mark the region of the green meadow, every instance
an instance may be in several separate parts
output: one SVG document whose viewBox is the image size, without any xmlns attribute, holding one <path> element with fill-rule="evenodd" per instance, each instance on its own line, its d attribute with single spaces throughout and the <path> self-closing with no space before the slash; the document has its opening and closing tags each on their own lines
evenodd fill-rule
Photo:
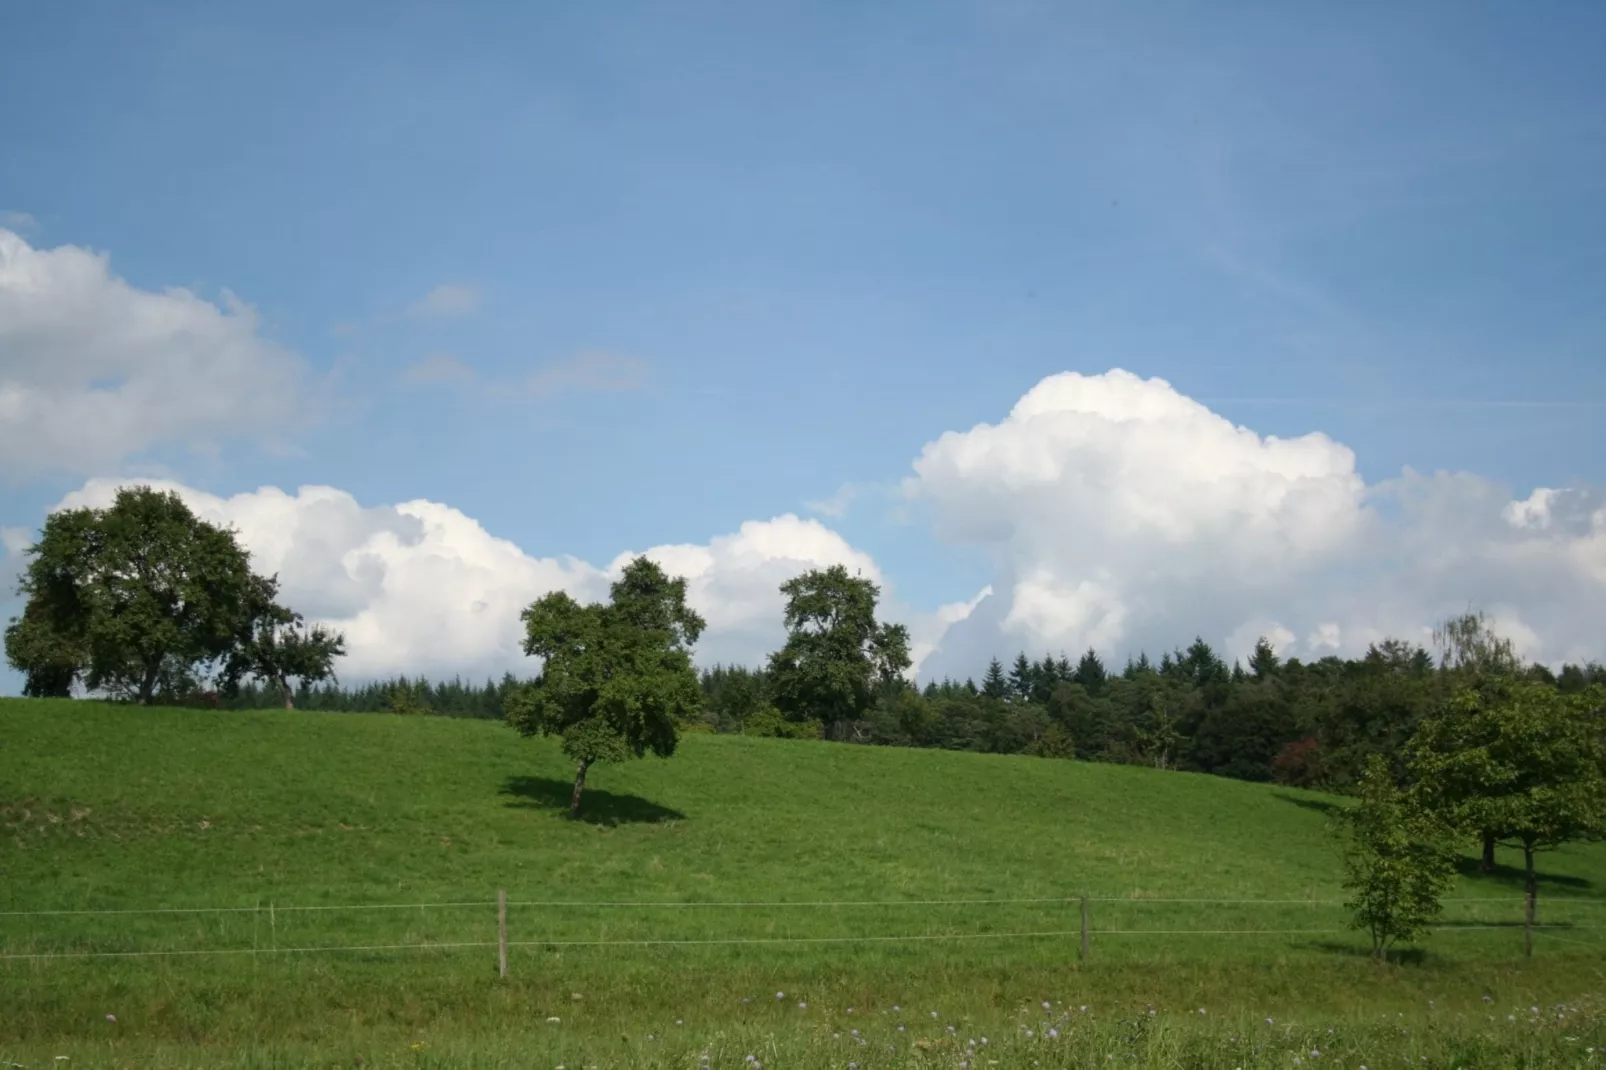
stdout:
<svg viewBox="0 0 1606 1070">
<path fill-rule="evenodd" d="M 691 734 L 675 757 L 593 769 L 580 822 L 565 817 L 572 770 L 554 746 L 489 722 L 389 715 L 153 710 L 69 702 L 0 699 L 0 1062 L 23 1066 L 858 1066 L 1288 1066 L 1292 1065 L 1583 1066 L 1606 1064 L 1606 851 L 1597 844 L 1545 854 L 1535 955 L 1524 959 L 1520 877 L 1508 857 L 1494 876 L 1477 876 L 1470 854 L 1437 930 L 1396 964 L 1371 963 L 1364 936 L 1347 929 L 1336 850 L 1326 828 L 1337 799 L 1313 792 L 1111 764 Z M 509 977 L 497 974 L 497 893 L 508 897 Z M 1079 954 L 1085 898 L 1089 955 Z"/>
</svg>

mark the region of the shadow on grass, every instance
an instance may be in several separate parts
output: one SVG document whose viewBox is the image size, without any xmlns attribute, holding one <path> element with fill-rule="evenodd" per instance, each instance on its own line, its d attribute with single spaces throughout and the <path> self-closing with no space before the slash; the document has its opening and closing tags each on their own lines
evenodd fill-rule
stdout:
<svg viewBox="0 0 1606 1070">
<path fill-rule="evenodd" d="M 589 824 L 608 826 L 635 823 L 650 823 L 685 819 L 684 813 L 633 795 L 614 794 L 601 789 L 587 788 L 583 795 L 578 819 Z M 517 776 L 508 778 L 502 789 L 502 794 L 514 797 L 506 804 L 511 807 L 561 811 L 566 814 L 570 803 L 573 786 L 572 782 L 553 778 Z"/>
<path fill-rule="evenodd" d="M 1348 944 L 1335 941 L 1311 941 L 1309 942 L 1297 942 L 1293 945 L 1298 948 L 1351 958 L 1366 959 L 1374 958 L 1371 948 L 1360 944 Z M 1396 947 L 1389 950 L 1387 960 L 1389 964 L 1420 964 L 1426 961 L 1427 954 L 1424 948 L 1417 947 Z"/>
<path fill-rule="evenodd" d="M 1466 856 L 1456 858 L 1455 865 L 1460 874 L 1465 877 L 1492 881 L 1520 892 L 1525 888 L 1525 871 L 1520 867 L 1499 863 L 1492 872 L 1486 873 L 1481 869 L 1481 858 Z M 1579 889 L 1594 888 L 1594 883 L 1588 879 L 1574 876 L 1550 874 L 1538 870 L 1535 876 L 1541 888 L 1541 902 L 1543 887 L 1547 885 Z"/>
<path fill-rule="evenodd" d="M 1297 806 L 1322 813 L 1328 816 L 1334 816 L 1345 809 L 1342 804 L 1327 800 L 1315 798 L 1308 798 L 1286 792 L 1279 791 L 1273 793 L 1274 797 Z"/>
</svg>

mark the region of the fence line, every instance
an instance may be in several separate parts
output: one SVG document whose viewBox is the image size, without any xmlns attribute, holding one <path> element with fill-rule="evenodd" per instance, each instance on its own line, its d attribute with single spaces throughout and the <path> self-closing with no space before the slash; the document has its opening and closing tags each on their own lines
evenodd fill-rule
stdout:
<svg viewBox="0 0 1606 1070">
<path fill-rule="evenodd" d="M 594 909 L 830 908 L 913 907 L 964 905 L 1068 905 L 1086 899 L 1089 903 L 1124 904 L 1262 905 L 1343 905 L 1347 900 L 1334 898 L 1184 898 L 1128 896 L 1062 896 L 1056 897 L 904 900 L 742 901 L 626 901 L 508 900 L 506 906 L 551 909 Z M 258 913 L 271 908 L 260 906 L 224 906 L 60 909 L 56 910 L 0 911 L 0 917 L 19 917 L 233 913 Z M 294 912 L 487 908 L 498 906 L 498 900 L 475 901 L 381 904 L 274 905 L 271 909 L 284 913 Z M 1525 902 L 1523 895 L 1498 897 L 1450 897 L 1439 900 L 1445 903 L 1498 903 Z M 1547 898 L 1550 905 L 1606 906 L 1606 899 L 1580 898 Z"/>
<path fill-rule="evenodd" d="M 235 955 L 266 955 L 416 951 L 437 951 L 515 947 L 538 948 L 778 945 L 810 945 L 856 943 L 900 943 L 1003 939 L 1055 939 L 1081 936 L 1081 929 L 990 933 L 912 934 L 853 936 L 607 939 L 579 940 L 469 941 L 376 945 L 341 945 L 271 948 L 178 949 L 174 950 L 0 953 L 0 961 L 105 958 L 188 957 Z M 1355 931 L 1349 928 L 1304 928 L 1296 929 L 1091 929 L 1091 936 L 1186 936 L 1337 935 Z M 1571 940 L 1548 931 L 1557 928 L 1575 931 L 1601 926 L 1534 925 L 1534 930 L 1558 940 L 1590 947 L 1600 946 L 1586 941 Z M 1512 930 L 1520 925 L 1494 925 L 1434 927 L 1432 932 L 1462 932 L 1476 930 Z"/>
</svg>

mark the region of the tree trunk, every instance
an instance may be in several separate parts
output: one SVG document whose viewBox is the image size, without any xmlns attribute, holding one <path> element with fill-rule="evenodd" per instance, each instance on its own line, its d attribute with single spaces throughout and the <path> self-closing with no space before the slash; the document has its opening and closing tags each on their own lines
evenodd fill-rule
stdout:
<svg viewBox="0 0 1606 1070">
<path fill-rule="evenodd" d="M 155 665 L 147 666 L 145 673 L 141 681 L 139 691 L 139 704 L 148 707 L 152 705 L 155 687 L 160 673 L 160 660 Z"/>
<path fill-rule="evenodd" d="M 282 693 L 284 708 L 286 710 L 294 710 L 293 692 L 285 675 L 280 674 L 277 681 Z"/>
<path fill-rule="evenodd" d="M 578 818 L 583 790 L 585 784 L 586 774 L 591 761 L 582 759 L 579 763 L 576 777 L 574 783 L 571 800 L 570 815 L 571 819 Z"/>
<path fill-rule="evenodd" d="M 1484 832 L 1483 837 L 1483 848 L 1481 866 L 1481 872 L 1488 874 L 1493 873 L 1496 867 L 1495 850 L 1495 837 L 1492 833 Z"/>
<path fill-rule="evenodd" d="M 1532 957 L 1532 931 L 1537 917 L 1537 882 L 1534 863 L 1534 849 L 1532 845 L 1524 843 L 1525 869 L 1525 912 L 1526 916 L 1525 933 L 1525 956 Z"/>
</svg>

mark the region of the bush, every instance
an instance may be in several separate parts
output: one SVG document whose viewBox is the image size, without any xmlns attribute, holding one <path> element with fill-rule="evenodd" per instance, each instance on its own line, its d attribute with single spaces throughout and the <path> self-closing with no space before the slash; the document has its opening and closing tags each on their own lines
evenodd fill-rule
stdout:
<svg viewBox="0 0 1606 1070">
<path fill-rule="evenodd" d="M 778 710 L 771 706 L 766 706 L 749 716 L 743 724 L 742 734 L 763 737 L 798 739 L 822 739 L 822 724 L 816 720 L 797 722 L 787 721 Z"/>
</svg>

